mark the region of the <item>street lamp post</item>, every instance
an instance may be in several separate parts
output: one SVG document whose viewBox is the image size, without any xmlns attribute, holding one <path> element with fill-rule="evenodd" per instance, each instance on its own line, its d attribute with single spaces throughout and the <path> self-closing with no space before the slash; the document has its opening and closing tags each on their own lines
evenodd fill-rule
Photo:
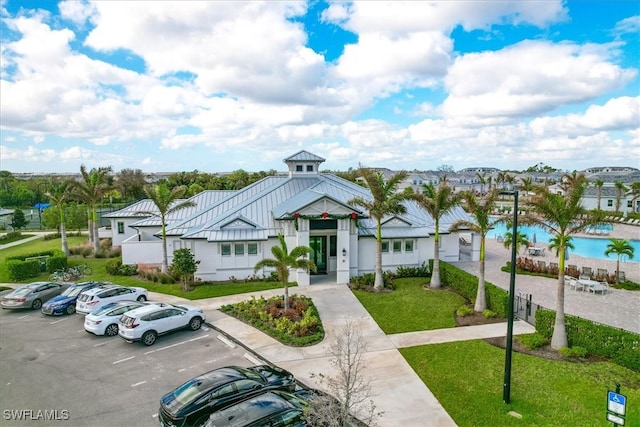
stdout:
<svg viewBox="0 0 640 427">
<path fill-rule="evenodd" d="M 510 271 L 510 279 L 508 305 L 507 322 L 506 350 L 504 371 L 503 394 L 503 399 L 504 403 L 510 403 L 511 373 L 512 356 L 513 334 L 514 312 L 515 281 L 516 271 L 517 239 L 518 201 L 518 190 L 507 192 L 503 192 L 503 194 L 511 194 L 514 196 L 513 217 L 512 240 L 512 247 Z"/>
</svg>

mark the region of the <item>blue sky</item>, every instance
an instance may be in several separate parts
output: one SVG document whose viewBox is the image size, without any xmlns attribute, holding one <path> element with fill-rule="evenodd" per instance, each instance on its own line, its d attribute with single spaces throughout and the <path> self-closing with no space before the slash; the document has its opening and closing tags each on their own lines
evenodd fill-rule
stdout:
<svg viewBox="0 0 640 427">
<path fill-rule="evenodd" d="M 248 2 L 234 1 L 90 2 L 74 1 L 53 2 L 0 0 L 1 83 L 0 90 L 0 169 L 15 172 L 78 172 L 81 166 L 141 169 L 146 172 L 200 171 L 204 172 L 286 170 L 281 160 L 303 149 L 326 158 L 323 168 L 342 171 L 359 165 L 425 171 L 447 165 L 457 170 L 478 165 L 520 170 L 541 163 L 570 171 L 596 166 L 640 166 L 640 8 L 638 0 L 369 2 Z"/>
</svg>

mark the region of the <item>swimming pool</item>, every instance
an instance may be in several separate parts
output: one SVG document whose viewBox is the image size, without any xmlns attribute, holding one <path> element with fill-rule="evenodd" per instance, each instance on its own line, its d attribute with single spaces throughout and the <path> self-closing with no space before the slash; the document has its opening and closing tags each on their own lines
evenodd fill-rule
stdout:
<svg viewBox="0 0 640 427">
<path fill-rule="evenodd" d="M 608 257 L 604 255 L 607 246 L 610 242 L 608 237 L 590 238 L 572 236 L 572 242 L 575 248 L 574 250 L 569 250 L 569 259 L 572 254 L 579 256 L 612 261 L 617 261 L 617 256 L 613 254 Z M 532 241 L 535 232 L 536 246 L 547 245 L 552 236 L 550 234 L 536 226 L 518 225 L 518 231 L 527 235 L 528 240 Z M 626 256 L 622 256 L 621 261 L 636 263 L 640 263 L 640 240 L 633 240 L 627 239 L 634 249 L 634 259 L 629 260 Z M 487 238 L 496 238 L 496 236 L 504 236 L 507 231 L 505 224 L 499 224 L 487 234 Z M 613 230 L 613 226 L 608 230 Z"/>
</svg>

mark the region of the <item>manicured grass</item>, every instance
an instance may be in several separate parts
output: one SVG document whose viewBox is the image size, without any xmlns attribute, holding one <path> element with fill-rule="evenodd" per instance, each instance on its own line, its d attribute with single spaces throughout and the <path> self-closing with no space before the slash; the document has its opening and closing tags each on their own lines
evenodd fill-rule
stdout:
<svg viewBox="0 0 640 427">
<path fill-rule="evenodd" d="M 395 280 L 396 290 L 390 293 L 373 293 L 356 290 L 352 291 L 359 300 L 386 334 L 391 334 L 424 330 L 429 330 L 455 327 L 455 310 L 465 304 L 465 299 L 461 296 L 448 290 L 436 289 L 423 290 L 422 286 L 425 282 L 425 278 L 402 278 Z"/>
<path fill-rule="evenodd" d="M 518 353 L 513 354 L 511 390 L 511 404 L 505 404 L 502 400 L 505 351 L 481 340 L 421 346 L 401 349 L 401 353 L 459 426 L 611 426 L 606 420 L 607 389 L 615 390 L 615 383 L 621 383 L 621 393 L 627 396 L 626 426 L 640 426 L 640 373 L 619 366 L 609 362 L 587 363 L 548 360 Z M 517 419 L 508 414 L 509 410 L 522 414 L 522 419 Z"/>
<path fill-rule="evenodd" d="M 191 292 L 182 292 L 180 284 L 162 284 L 146 280 L 142 280 L 133 276 L 114 276 L 107 273 L 105 266 L 111 260 L 107 258 L 77 257 L 72 255 L 69 259 L 69 266 L 84 264 L 88 265 L 94 270 L 92 274 L 81 279 L 78 281 L 106 281 L 126 286 L 136 286 L 145 288 L 149 291 L 172 295 L 192 300 L 238 294 L 273 289 L 277 289 L 282 287 L 279 282 L 239 282 L 235 283 L 225 282 L 199 285 Z M 46 241 L 42 238 L 3 250 L 0 254 L 0 267 L 4 264 L 7 257 L 55 249 L 60 249 L 60 238 Z M 69 247 L 80 245 L 88 240 L 86 236 L 74 236 L 69 238 Z M 11 283 L 6 267 L 0 269 L 0 283 Z M 49 280 L 49 273 L 44 273 L 39 276 L 30 279 L 23 283 Z M 296 284 L 289 284 L 290 288 Z"/>
</svg>

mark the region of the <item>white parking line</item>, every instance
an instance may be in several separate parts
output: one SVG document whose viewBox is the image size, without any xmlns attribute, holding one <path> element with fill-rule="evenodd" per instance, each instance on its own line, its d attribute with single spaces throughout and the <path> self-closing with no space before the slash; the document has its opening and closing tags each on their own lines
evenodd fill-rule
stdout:
<svg viewBox="0 0 640 427">
<path fill-rule="evenodd" d="M 152 418 L 157 418 L 158 414 L 156 413 L 152 415 Z"/>
<path fill-rule="evenodd" d="M 185 341 L 180 342 L 153 350 L 143 353 L 146 355 L 160 351 L 174 347 L 181 345 L 182 345 L 188 342 L 192 342 L 200 339 L 208 337 L 209 336 L 208 334 L 202 336 Z"/>
<path fill-rule="evenodd" d="M 55 320 L 57 321 L 50 322 L 50 324 L 54 324 L 62 322 L 68 320 L 68 318 L 62 318 L 64 319 Z"/>
<path fill-rule="evenodd" d="M 94 347 L 97 347 L 102 346 L 107 344 L 107 342 L 102 342 L 104 343 L 99 343 L 94 345 Z"/>
<path fill-rule="evenodd" d="M 27 317 L 29 317 L 28 313 L 27 315 L 22 316 L 18 318 L 19 320 L 23 319 Z"/>
<path fill-rule="evenodd" d="M 225 337 L 221 335 L 219 335 L 218 334 L 217 339 L 221 341 L 229 347 L 233 349 L 236 348 L 236 345 Z"/>
<path fill-rule="evenodd" d="M 142 382 L 135 383 L 130 386 L 132 387 L 136 387 L 138 386 L 146 383 L 146 381 L 140 381 Z"/>
<path fill-rule="evenodd" d="M 186 371 L 186 368 L 181 368 L 183 369 L 179 369 L 178 372 L 182 372 Z"/>
<path fill-rule="evenodd" d="M 207 331 L 207 333 L 210 329 L 209 328 L 205 326 L 201 326 L 201 328 L 203 331 Z"/>
<path fill-rule="evenodd" d="M 113 362 L 114 365 L 120 363 L 130 360 L 135 358 L 137 356 L 133 356 L 119 360 Z"/>
<path fill-rule="evenodd" d="M 250 361 L 256 365 L 261 365 L 265 363 L 259 359 L 248 353 L 246 353 L 242 356 L 246 359 Z"/>
</svg>

